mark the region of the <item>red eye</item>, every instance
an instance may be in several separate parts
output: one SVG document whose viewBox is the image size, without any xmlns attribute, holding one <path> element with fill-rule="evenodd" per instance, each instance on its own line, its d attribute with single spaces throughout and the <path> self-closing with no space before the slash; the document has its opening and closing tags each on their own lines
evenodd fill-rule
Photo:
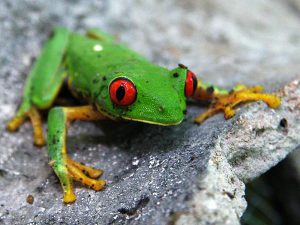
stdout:
<svg viewBox="0 0 300 225">
<path fill-rule="evenodd" d="M 185 84 L 185 93 L 186 97 L 189 97 L 193 95 L 197 87 L 197 80 L 196 75 L 192 72 L 188 70 L 187 73 Z"/>
<path fill-rule="evenodd" d="M 126 106 L 130 105 L 136 100 L 137 92 L 137 91 L 133 83 L 129 80 L 125 78 L 117 78 L 110 84 L 109 91 L 110 97 L 113 102 L 118 105 L 122 106 Z"/>
</svg>

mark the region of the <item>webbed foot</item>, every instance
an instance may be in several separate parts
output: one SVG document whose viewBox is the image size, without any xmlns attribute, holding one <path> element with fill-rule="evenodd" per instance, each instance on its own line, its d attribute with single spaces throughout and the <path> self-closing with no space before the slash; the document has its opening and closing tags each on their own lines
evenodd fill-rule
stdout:
<svg viewBox="0 0 300 225">
<path fill-rule="evenodd" d="M 207 111 L 203 113 L 196 117 L 194 121 L 199 124 L 208 118 L 221 111 L 223 111 L 226 119 L 232 118 L 235 114 L 234 107 L 241 103 L 253 101 L 264 101 L 269 107 L 274 108 L 278 108 L 281 103 L 280 97 L 272 94 L 262 93 L 264 87 L 260 86 L 247 87 L 243 85 L 237 85 L 230 93 L 217 96 L 215 98 L 212 102 Z"/>
</svg>

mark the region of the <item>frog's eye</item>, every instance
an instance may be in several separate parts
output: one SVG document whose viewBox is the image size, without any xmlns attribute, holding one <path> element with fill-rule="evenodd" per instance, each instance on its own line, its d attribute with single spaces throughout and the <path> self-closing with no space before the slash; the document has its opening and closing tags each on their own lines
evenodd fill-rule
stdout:
<svg viewBox="0 0 300 225">
<path fill-rule="evenodd" d="M 111 100 L 116 104 L 122 106 L 126 106 L 130 105 L 136 100 L 137 92 L 135 85 L 129 80 L 125 78 L 118 78 L 111 82 L 109 89 L 109 92 Z"/>
<path fill-rule="evenodd" d="M 195 74 L 189 70 L 187 70 L 187 74 L 185 84 L 185 93 L 186 97 L 189 97 L 193 95 L 197 87 L 197 79 Z"/>
</svg>

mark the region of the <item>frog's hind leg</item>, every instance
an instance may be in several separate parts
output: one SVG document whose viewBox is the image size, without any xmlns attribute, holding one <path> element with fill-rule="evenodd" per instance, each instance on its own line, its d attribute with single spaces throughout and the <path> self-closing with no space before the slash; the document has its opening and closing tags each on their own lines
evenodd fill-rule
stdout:
<svg viewBox="0 0 300 225">
<path fill-rule="evenodd" d="M 95 180 L 103 173 L 102 171 L 82 164 L 70 159 L 67 154 L 66 140 L 67 128 L 68 123 L 74 120 L 102 120 L 107 118 L 104 115 L 97 111 L 91 106 L 81 106 L 79 107 L 55 107 L 50 110 L 48 121 L 48 148 L 50 159 L 50 163 L 59 179 L 64 192 L 64 203 L 71 203 L 75 201 L 76 197 L 73 190 L 72 180 L 80 182 L 96 191 L 103 189 L 105 185 L 105 180 Z"/>
<path fill-rule="evenodd" d="M 276 108 L 280 106 L 281 102 L 280 98 L 277 96 L 272 94 L 262 93 L 264 87 L 260 86 L 247 87 L 242 84 L 237 85 L 230 91 L 206 84 L 199 80 L 198 85 L 196 92 L 194 96 L 195 99 L 206 100 L 211 101 L 211 105 L 210 105 L 208 110 L 196 117 L 195 122 L 198 123 L 202 123 L 206 119 L 223 110 L 225 119 L 232 118 L 235 114 L 234 107 L 241 103 L 245 102 L 256 101 L 264 101 L 268 106 L 272 108 Z"/>
<path fill-rule="evenodd" d="M 41 118 L 39 110 L 42 109 L 46 109 L 50 107 L 54 101 L 61 87 L 66 76 L 62 63 L 65 50 L 68 43 L 69 32 L 62 28 L 57 28 L 54 32 L 53 36 L 47 41 L 39 57 L 35 62 L 29 75 L 26 82 L 23 96 L 23 100 L 16 114 L 12 120 L 8 122 L 7 129 L 12 132 L 16 131 L 28 117 L 32 124 L 34 132 L 34 141 L 35 145 L 41 146 L 45 144 L 45 140 L 43 135 Z"/>
</svg>

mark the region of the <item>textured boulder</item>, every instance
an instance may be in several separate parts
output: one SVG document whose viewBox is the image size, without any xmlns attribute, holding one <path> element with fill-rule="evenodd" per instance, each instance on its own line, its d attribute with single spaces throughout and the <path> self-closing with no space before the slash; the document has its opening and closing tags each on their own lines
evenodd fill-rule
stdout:
<svg viewBox="0 0 300 225">
<path fill-rule="evenodd" d="M 239 224 L 238 216 L 240 217 L 245 208 L 244 191 L 244 184 L 265 172 L 287 156 L 286 155 L 296 149 L 300 143 L 299 136 L 300 128 L 299 124 L 300 116 L 300 80 L 297 80 L 284 87 L 279 93 L 283 100 L 281 109 L 274 111 L 261 106 L 263 105 L 259 103 L 253 104 L 242 112 L 238 119 L 220 135 L 210 156 L 207 169 L 208 173 L 204 179 L 199 181 L 203 189 L 195 195 L 191 203 L 191 210 L 186 215 L 181 215 L 176 224 L 203 224 L 207 221 L 213 224 Z"/>
<path fill-rule="evenodd" d="M 0 4 L 0 47 L 0 224 L 9 224 L 116 224 L 239 224 L 239 219 L 246 207 L 244 196 L 244 183 L 258 176 L 280 161 L 300 145 L 299 85 L 300 23 L 298 15 L 300 1 L 225 1 L 181 1 L 177 0 L 115 1 L 16 1 L 2 0 Z M 11 118 L 21 98 L 24 82 L 31 65 L 32 58 L 36 57 L 53 27 L 58 25 L 82 32 L 88 27 L 98 27 L 117 36 L 120 40 L 160 65 L 174 68 L 178 62 L 186 64 L 195 72 L 209 82 L 229 87 L 240 81 L 249 85 L 264 84 L 270 92 L 282 88 L 279 93 L 283 98 L 283 106 L 277 110 L 269 109 L 262 102 L 250 104 L 240 109 L 234 119 L 225 121 L 221 115 L 217 115 L 198 127 L 191 119 L 206 108 L 193 105 L 189 109 L 187 118 L 181 125 L 173 127 L 162 127 L 136 123 L 118 123 L 109 121 L 97 123 L 74 122 L 69 130 L 68 149 L 72 158 L 103 169 L 108 185 L 104 191 L 95 192 L 76 185 L 77 200 L 75 204 L 66 206 L 62 204 L 62 192 L 57 179 L 49 166 L 46 148 L 38 149 L 32 145 L 31 127 L 27 122 L 15 135 L 5 132 L 5 123 Z M 33 196 L 33 204 L 26 201 L 29 194 Z"/>
</svg>

